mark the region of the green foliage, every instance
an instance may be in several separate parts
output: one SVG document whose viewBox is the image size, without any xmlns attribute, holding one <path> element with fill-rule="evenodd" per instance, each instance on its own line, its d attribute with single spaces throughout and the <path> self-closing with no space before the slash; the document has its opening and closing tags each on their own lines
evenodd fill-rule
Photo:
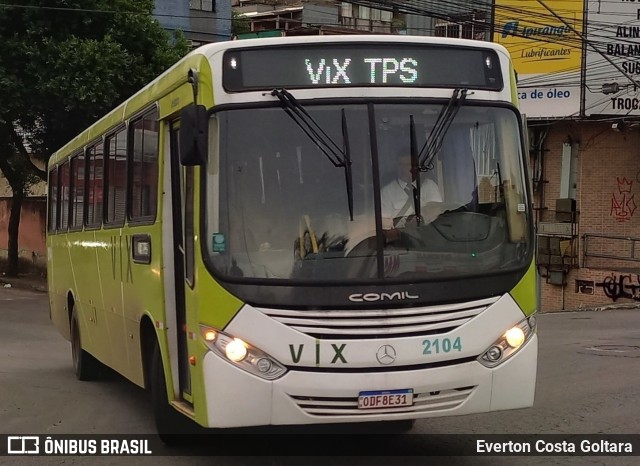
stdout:
<svg viewBox="0 0 640 466">
<path fill-rule="evenodd" d="M 30 155 L 46 161 L 51 154 L 102 115 L 116 106 L 170 66 L 189 51 L 187 41 L 180 32 L 172 38 L 151 16 L 154 0 L 22 0 L 0 5 L 0 170 L 8 180 L 13 192 L 14 205 L 20 206 L 25 190 L 34 181 L 34 177 L 44 178 L 47 174 L 33 165 Z M 20 212 L 12 210 L 9 225 L 9 261 L 8 274 L 16 276 L 18 269 L 17 241 Z"/>
<path fill-rule="evenodd" d="M 231 26 L 232 30 L 232 35 L 236 35 L 251 32 L 251 24 L 249 19 L 241 14 L 234 11 L 232 14 L 232 22 Z"/>
<path fill-rule="evenodd" d="M 0 124 L 25 130 L 28 145 L 35 155 L 45 160 L 54 151 L 102 115 L 130 96 L 188 52 L 187 42 L 181 34 L 173 38 L 150 16 L 153 9 L 153 0 L 24 0 L 21 4 L 30 8 L 0 6 L 0 84 L 3 90 L 0 94 Z M 9 155 L 12 142 L 1 135 L 8 133 L 0 130 L 0 157 Z"/>
</svg>

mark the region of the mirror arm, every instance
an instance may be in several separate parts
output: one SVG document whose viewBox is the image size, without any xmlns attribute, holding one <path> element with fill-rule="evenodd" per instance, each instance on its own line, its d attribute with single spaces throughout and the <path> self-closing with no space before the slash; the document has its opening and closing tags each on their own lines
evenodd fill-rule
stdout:
<svg viewBox="0 0 640 466">
<path fill-rule="evenodd" d="M 191 84 L 192 87 L 194 100 L 193 99 L 194 104 L 197 104 L 198 87 L 199 83 L 198 73 L 195 69 L 190 69 L 188 72 L 188 77 L 187 81 Z"/>
</svg>

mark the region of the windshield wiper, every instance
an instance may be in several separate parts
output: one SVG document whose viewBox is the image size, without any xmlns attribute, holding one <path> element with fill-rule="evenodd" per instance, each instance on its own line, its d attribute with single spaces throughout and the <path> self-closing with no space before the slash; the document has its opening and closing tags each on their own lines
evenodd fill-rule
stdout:
<svg viewBox="0 0 640 466">
<path fill-rule="evenodd" d="M 313 118 L 291 93 L 284 89 L 274 89 L 271 94 L 279 99 L 282 107 L 285 111 L 310 139 L 325 155 L 334 166 L 345 169 L 345 177 L 350 219 L 353 221 L 353 187 L 350 150 L 345 112 L 344 107 L 341 111 L 342 117 L 342 125 L 343 147 L 341 149 Z"/>
<path fill-rule="evenodd" d="M 432 161 L 439 152 L 442 146 L 446 134 L 468 92 L 467 89 L 455 88 L 453 94 L 447 104 L 443 106 L 433 127 L 424 145 L 418 154 L 419 166 L 420 171 L 427 171 L 433 169 Z"/>
<path fill-rule="evenodd" d="M 348 207 L 351 221 L 353 221 L 353 179 L 351 167 L 352 163 L 351 159 L 349 139 L 348 132 L 345 109 L 341 108 L 342 120 L 343 151 L 343 154 L 345 165 L 344 164 L 345 172 L 345 178 L 348 200 Z"/>
<path fill-rule="evenodd" d="M 419 227 L 422 223 L 421 208 L 421 189 L 419 163 L 414 119 L 413 115 L 410 115 L 410 150 L 412 182 L 414 202 L 414 210 L 416 217 L 416 222 Z"/>
</svg>

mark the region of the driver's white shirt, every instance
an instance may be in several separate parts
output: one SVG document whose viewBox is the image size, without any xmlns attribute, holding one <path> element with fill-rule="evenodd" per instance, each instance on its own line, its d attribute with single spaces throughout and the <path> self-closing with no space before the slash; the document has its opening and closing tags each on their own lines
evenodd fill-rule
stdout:
<svg viewBox="0 0 640 466">
<path fill-rule="evenodd" d="M 381 208 L 383 224 L 383 228 L 391 228 L 393 225 L 393 221 L 403 209 L 408 200 L 413 198 L 409 196 L 405 190 L 407 186 L 412 186 L 411 184 L 399 179 L 396 179 L 391 182 L 381 189 Z M 442 196 L 436 183 L 430 179 L 425 179 L 422 183 L 420 191 L 421 202 L 421 206 L 425 205 L 429 202 L 443 202 Z M 401 216 L 405 217 L 410 216 L 415 214 L 413 201 L 411 200 L 408 207 Z"/>
</svg>

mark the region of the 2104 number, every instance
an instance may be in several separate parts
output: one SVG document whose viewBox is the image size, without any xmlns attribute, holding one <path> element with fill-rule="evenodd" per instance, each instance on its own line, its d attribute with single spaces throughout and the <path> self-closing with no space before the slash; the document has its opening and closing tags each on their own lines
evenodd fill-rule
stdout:
<svg viewBox="0 0 640 466">
<path fill-rule="evenodd" d="M 453 342 L 450 338 L 436 339 L 425 339 L 422 343 L 424 347 L 423 354 L 427 355 L 453 352 L 454 351 L 461 352 L 462 350 L 461 338 L 457 337 Z"/>
</svg>

